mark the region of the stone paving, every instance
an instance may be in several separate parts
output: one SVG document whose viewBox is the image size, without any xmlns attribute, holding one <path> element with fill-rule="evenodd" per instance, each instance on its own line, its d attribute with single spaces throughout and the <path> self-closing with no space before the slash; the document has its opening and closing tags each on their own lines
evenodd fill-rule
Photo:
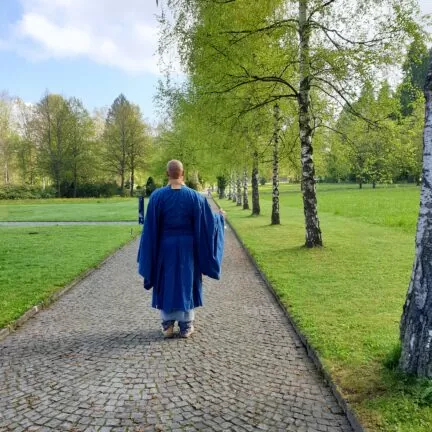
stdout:
<svg viewBox="0 0 432 432">
<path fill-rule="evenodd" d="M 160 334 L 158 312 L 150 308 L 150 293 L 143 290 L 141 280 L 136 271 L 136 241 L 119 251 L 103 266 L 70 291 L 50 308 L 42 312 L 0 343 L 0 431 L 98 431 L 102 432 L 187 431 L 278 431 L 339 432 L 352 430 L 345 416 L 314 367 L 289 323 L 230 230 L 227 229 L 223 279 L 219 282 L 205 279 L 205 307 L 197 310 L 196 333 L 189 339 L 164 340 Z"/>
</svg>

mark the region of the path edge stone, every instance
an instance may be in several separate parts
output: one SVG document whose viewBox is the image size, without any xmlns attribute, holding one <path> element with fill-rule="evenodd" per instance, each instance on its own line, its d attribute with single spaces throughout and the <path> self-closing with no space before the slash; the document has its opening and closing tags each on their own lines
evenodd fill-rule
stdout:
<svg viewBox="0 0 432 432">
<path fill-rule="evenodd" d="M 350 424 L 355 432 L 367 432 L 367 430 L 362 426 L 355 413 L 348 403 L 344 398 L 330 375 L 325 369 L 323 364 L 316 350 L 313 348 L 290 315 L 289 310 L 282 302 L 279 296 L 271 283 L 263 272 L 237 232 L 236 230 L 226 217 L 225 223 L 228 224 L 234 235 L 239 242 L 242 248 L 257 271 L 268 289 L 279 305 L 288 321 L 292 326 L 297 335 L 306 349 L 308 355 L 331 390 L 339 405 L 347 417 Z M 218 202 L 212 198 L 212 200 L 219 209 L 221 207 Z"/>
<path fill-rule="evenodd" d="M 115 248 L 108 256 L 94 266 L 80 274 L 68 284 L 48 297 L 47 299 L 38 304 L 33 306 L 22 314 L 21 316 L 4 328 L 0 329 L 0 341 L 1 341 L 14 332 L 37 314 L 41 311 L 48 308 L 60 298 L 81 282 L 110 261 L 122 249 L 128 245 L 138 237 L 136 236 L 128 241 L 124 244 Z"/>
</svg>

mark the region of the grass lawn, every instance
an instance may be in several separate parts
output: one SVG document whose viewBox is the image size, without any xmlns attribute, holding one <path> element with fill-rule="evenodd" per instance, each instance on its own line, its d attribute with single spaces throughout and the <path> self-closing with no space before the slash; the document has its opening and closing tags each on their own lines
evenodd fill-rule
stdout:
<svg viewBox="0 0 432 432">
<path fill-rule="evenodd" d="M 227 211 L 229 219 L 289 310 L 293 318 L 311 343 L 318 351 L 325 366 L 359 415 L 363 425 L 374 431 L 397 431 L 424 432 L 432 430 L 431 384 L 403 379 L 385 365 L 393 358 L 398 346 L 398 328 L 413 261 L 415 227 L 419 201 L 419 188 L 409 187 L 371 190 L 319 185 L 319 212 L 325 248 L 310 250 L 304 249 L 304 219 L 298 186 L 281 185 L 281 226 L 270 226 L 271 196 L 269 188 L 265 187 L 261 190 L 262 217 L 251 217 L 249 211 L 243 211 L 230 201 L 221 200 L 220 204 Z"/>
<path fill-rule="evenodd" d="M 66 285 L 86 270 L 95 266 L 119 247 L 125 244 L 140 232 L 138 225 L 124 225 L 120 226 L 64 226 L 42 227 L 0 227 L 0 328 L 16 319 L 32 306 L 48 298 L 53 292 Z"/>
<path fill-rule="evenodd" d="M 137 221 L 138 215 L 138 198 L 122 198 L 92 199 L 55 199 L 33 200 L 0 200 L 0 221 Z"/>
</svg>

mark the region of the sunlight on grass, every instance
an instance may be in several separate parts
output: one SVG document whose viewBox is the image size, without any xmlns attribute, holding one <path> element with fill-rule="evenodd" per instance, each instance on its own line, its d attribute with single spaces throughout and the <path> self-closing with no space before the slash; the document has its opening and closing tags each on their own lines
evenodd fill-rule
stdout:
<svg viewBox="0 0 432 432">
<path fill-rule="evenodd" d="M 138 198 L 110 198 L 108 199 L 57 199 L 35 200 L 16 200 L 0 201 L 0 221 L 109 221 L 136 221 L 138 212 Z"/>
<path fill-rule="evenodd" d="M 399 322 L 411 272 L 414 252 L 414 237 L 420 190 L 415 187 L 361 190 L 332 187 L 318 194 L 321 225 L 325 247 L 311 250 L 304 248 L 304 219 L 298 185 L 281 185 L 281 226 L 270 226 L 271 197 L 265 187 L 261 192 L 262 217 L 250 217 L 250 212 L 243 210 L 227 200 L 222 200 L 221 204 L 228 213 L 228 217 L 259 265 L 273 285 L 299 327 L 319 353 L 326 368 L 359 415 L 364 425 L 374 431 L 429 432 L 432 421 L 432 404 L 422 398 L 422 384 L 405 380 L 385 366 L 398 345 Z"/>
<path fill-rule="evenodd" d="M 70 226 L 11 228 L 0 227 L 1 240 L 0 245 L 0 328 L 17 318 L 32 306 L 48 298 L 53 292 L 66 285 L 83 272 L 99 263 L 116 249 L 130 240 L 138 234 L 140 230 L 137 225 L 124 226 Z"/>
</svg>

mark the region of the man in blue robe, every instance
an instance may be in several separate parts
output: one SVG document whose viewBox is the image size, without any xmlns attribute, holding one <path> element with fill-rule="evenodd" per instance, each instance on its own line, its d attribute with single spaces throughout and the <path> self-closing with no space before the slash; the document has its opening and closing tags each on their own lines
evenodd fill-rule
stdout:
<svg viewBox="0 0 432 432">
<path fill-rule="evenodd" d="M 202 292 L 202 274 L 215 279 L 220 279 L 224 240 L 224 212 L 213 213 L 206 199 L 199 193 L 185 186 L 183 165 L 180 161 L 172 160 L 167 164 L 168 185 L 153 192 L 148 204 L 138 254 L 139 273 L 144 279 L 144 289 L 153 289 L 151 306 L 160 310 L 164 337 L 174 337 L 174 323 L 178 322 L 181 337 L 188 337 L 193 333 L 194 309 L 203 305 Z"/>
</svg>

